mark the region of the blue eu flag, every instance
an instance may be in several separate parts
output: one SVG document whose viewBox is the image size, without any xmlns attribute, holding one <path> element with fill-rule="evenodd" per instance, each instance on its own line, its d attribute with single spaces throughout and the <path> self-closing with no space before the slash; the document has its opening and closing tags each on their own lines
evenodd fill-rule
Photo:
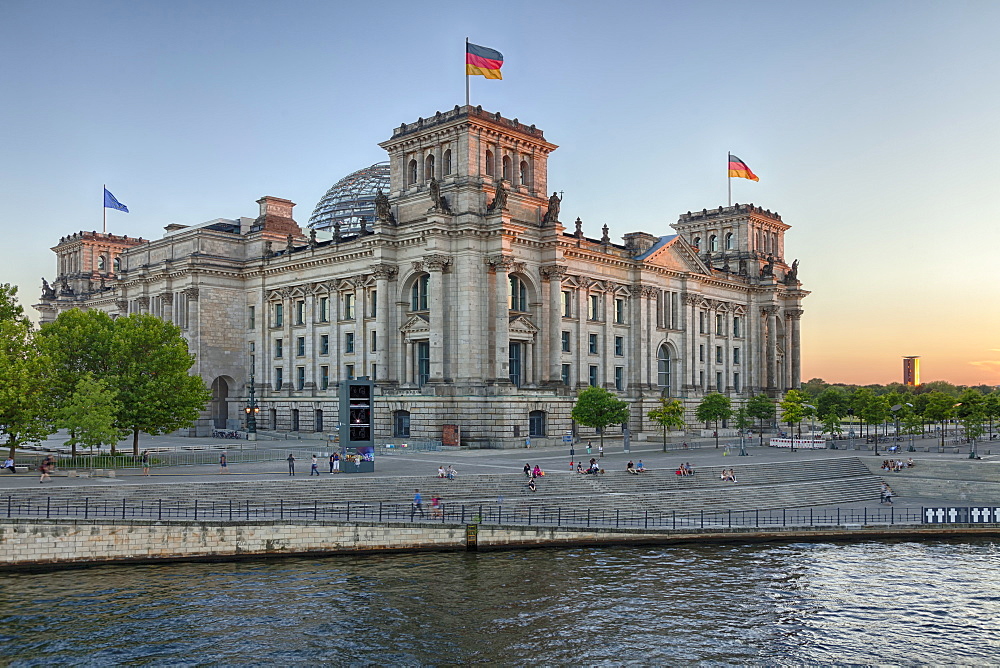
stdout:
<svg viewBox="0 0 1000 668">
<path fill-rule="evenodd" d="M 114 209 L 128 213 L 129 211 L 125 205 L 121 203 L 104 187 L 104 207 Z"/>
</svg>

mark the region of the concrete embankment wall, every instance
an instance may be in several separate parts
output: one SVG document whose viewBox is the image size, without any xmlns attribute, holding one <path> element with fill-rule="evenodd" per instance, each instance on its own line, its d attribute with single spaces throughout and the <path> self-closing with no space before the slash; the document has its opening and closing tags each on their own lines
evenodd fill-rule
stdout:
<svg viewBox="0 0 1000 668">
<path fill-rule="evenodd" d="M 350 554 L 369 552 L 434 550 L 443 551 L 465 550 L 467 546 L 466 526 L 453 524 L 365 523 L 320 522 L 302 523 L 239 523 L 235 522 L 24 520 L 0 520 L 0 569 L 77 566 L 110 563 L 211 560 L 289 556 Z M 651 531 L 639 529 L 596 529 L 479 525 L 478 546 L 480 550 L 592 545 L 665 544 L 727 542 L 823 541 L 882 539 L 924 539 L 958 537 L 1000 537 L 1000 525 L 899 525 L 886 527 L 846 526 L 817 529 L 790 528 L 762 529 L 711 529 L 687 531 Z"/>
</svg>

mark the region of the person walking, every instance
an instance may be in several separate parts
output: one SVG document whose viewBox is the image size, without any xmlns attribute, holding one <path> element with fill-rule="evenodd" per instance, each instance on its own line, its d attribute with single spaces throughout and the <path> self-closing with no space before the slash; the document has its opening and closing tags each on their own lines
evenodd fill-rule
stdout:
<svg viewBox="0 0 1000 668">
<path fill-rule="evenodd" d="M 50 471 L 53 466 L 51 456 L 46 456 L 41 463 L 39 467 L 40 475 L 41 473 L 39 482 L 42 483 L 45 481 L 50 479 Z"/>
<path fill-rule="evenodd" d="M 335 451 L 329 455 L 329 473 L 333 475 L 335 468 L 335 458 L 337 453 Z"/>
<path fill-rule="evenodd" d="M 592 453 L 592 441 L 589 441 L 588 439 L 587 446 L 587 453 L 588 455 Z"/>
<path fill-rule="evenodd" d="M 599 459 L 604 457 L 604 447 L 602 442 L 600 445 L 599 443 Z"/>
<path fill-rule="evenodd" d="M 228 473 L 227 454 L 224 450 L 220 456 L 219 462 L 220 466 L 219 474 Z"/>
<path fill-rule="evenodd" d="M 422 498 L 419 489 L 415 489 L 415 492 L 411 508 L 411 520 L 416 512 L 420 513 L 421 517 L 426 516 L 422 507 Z"/>
<path fill-rule="evenodd" d="M 314 475 L 319 476 L 318 467 L 318 460 L 315 454 L 311 458 L 311 462 L 310 477 Z"/>
<path fill-rule="evenodd" d="M 148 450 L 144 450 L 141 455 L 141 461 L 143 476 L 149 476 L 150 462 L 150 455 Z"/>
<path fill-rule="evenodd" d="M 289 476 L 295 476 L 295 468 L 294 464 L 296 459 L 291 452 L 286 459 L 288 463 L 289 472 Z"/>
</svg>

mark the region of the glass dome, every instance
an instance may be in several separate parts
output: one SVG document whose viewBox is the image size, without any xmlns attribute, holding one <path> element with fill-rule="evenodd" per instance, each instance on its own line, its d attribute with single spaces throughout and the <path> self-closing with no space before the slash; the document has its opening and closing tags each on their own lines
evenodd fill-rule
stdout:
<svg viewBox="0 0 1000 668">
<path fill-rule="evenodd" d="M 362 217 L 371 225 L 375 217 L 374 199 L 379 188 L 387 195 L 390 190 L 390 171 L 388 162 L 380 162 L 360 170 L 356 171 L 340 180 L 330 188 L 315 207 L 309 219 L 308 226 L 318 230 L 332 229 L 336 222 L 341 223 L 341 234 L 359 231 Z"/>
</svg>

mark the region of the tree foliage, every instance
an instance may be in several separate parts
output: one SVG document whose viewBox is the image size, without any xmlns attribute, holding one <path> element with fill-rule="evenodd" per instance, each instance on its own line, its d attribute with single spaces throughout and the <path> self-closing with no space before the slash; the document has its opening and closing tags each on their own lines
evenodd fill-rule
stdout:
<svg viewBox="0 0 1000 668">
<path fill-rule="evenodd" d="M 794 425 L 800 425 L 802 420 L 809 416 L 811 409 L 806 407 L 806 403 L 809 399 L 808 395 L 801 391 L 792 389 L 787 391 L 784 397 L 780 403 L 782 421 L 788 423 L 790 431 Z"/>
<path fill-rule="evenodd" d="M 729 398 L 717 392 L 713 392 L 706 395 L 699 404 L 696 410 L 696 418 L 703 423 L 715 422 L 716 426 L 715 430 L 715 443 L 717 449 L 719 447 L 718 432 L 719 422 L 730 418 L 732 414 L 731 402 Z"/>
<path fill-rule="evenodd" d="M 602 447 L 605 429 L 608 425 L 627 423 L 630 416 L 629 404 L 619 399 L 609 391 L 603 388 L 595 387 L 588 387 L 580 392 L 571 414 L 572 419 L 581 424 L 598 430 Z"/>
<path fill-rule="evenodd" d="M 662 398 L 660 406 L 650 411 L 647 415 L 650 419 L 660 425 L 663 431 L 663 442 L 664 450 L 666 447 L 667 430 L 671 429 L 681 429 L 685 426 L 684 415 L 684 407 L 682 402 L 678 399 L 672 399 Z"/>
<path fill-rule="evenodd" d="M 89 372 L 85 372 L 79 380 L 73 394 L 56 409 L 56 427 L 69 430 L 70 438 L 66 441 L 72 448 L 72 455 L 76 456 L 77 445 L 91 448 L 114 444 L 126 435 L 115 424 L 120 407 L 116 399 L 117 392 L 104 381 L 96 379 Z"/>
</svg>

